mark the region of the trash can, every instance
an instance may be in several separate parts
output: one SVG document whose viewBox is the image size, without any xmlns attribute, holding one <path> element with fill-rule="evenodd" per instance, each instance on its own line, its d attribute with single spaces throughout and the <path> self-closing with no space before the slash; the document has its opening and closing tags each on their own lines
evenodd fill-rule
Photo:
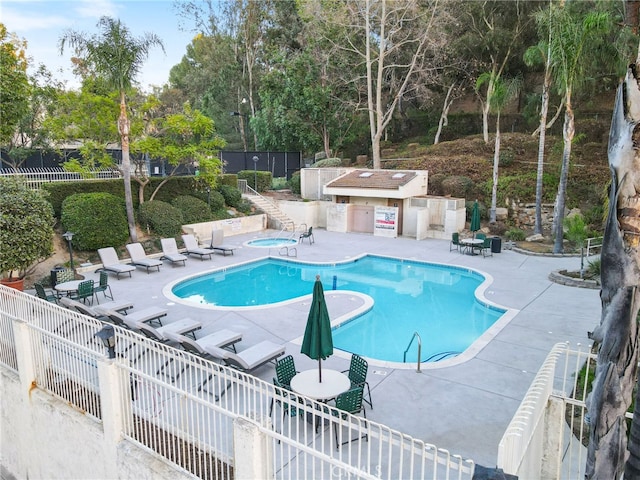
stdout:
<svg viewBox="0 0 640 480">
<path fill-rule="evenodd" d="M 52 289 L 56 285 L 57 281 L 57 272 L 65 270 L 65 268 L 61 266 L 55 266 L 50 272 L 50 277 L 51 285 Z"/>
<path fill-rule="evenodd" d="M 491 252 L 494 253 L 501 253 L 501 238 L 499 237 L 492 237 Z"/>
</svg>

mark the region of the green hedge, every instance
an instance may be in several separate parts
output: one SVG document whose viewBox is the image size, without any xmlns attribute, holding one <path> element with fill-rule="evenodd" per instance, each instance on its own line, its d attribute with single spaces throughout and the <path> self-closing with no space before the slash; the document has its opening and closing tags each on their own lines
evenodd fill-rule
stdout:
<svg viewBox="0 0 640 480">
<path fill-rule="evenodd" d="M 67 197 L 62 204 L 61 222 L 64 230 L 74 232 L 72 244 L 75 249 L 83 251 L 90 251 L 109 246 L 118 247 L 125 244 L 129 237 L 129 233 L 124 201 L 118 196 L 107 193 L 81 193 Z"/>
<path fill-rule="evenodd" d="M 240 203 L 242 196 L 240 191 L 237 187 L 237 181 L 236 185 L 232 186 L 225 184 L 220 184 L 217 189 L 217 190 L 222 196 L 225 204 L 231 207 L 237 208 Z"/>
<path fill-rule="evenodd" d="M 253 188 L 258 192 L 262 192 L 270 189 L 272 182 L 272 176 L 271 172 L 259 171 L 255 172 L 252 170 L 244 170 L 237 173 L 238 179 L 246 180 L 249 187 Z M 257 188 L 254 187 L 254 181 L 257 181 Z"/>
<path fill-rule="evenodd" d="M 181 228 L 184 222 L 182 212 L 168 203 L 156 200 L 146 202 L 139 207 L 139 216 L 138 220 L 141 227 L 151 230 L 156 234 L 162 237 L 177 237 L 181 232 Z"/>
<path fill-rule="evenodd" d="M 173 206 L 182 212 L 184 224 L 198 223 L 211 221 L 213 217 L 210 209 L 206 202 L 192 196 L 184 195 L 186 196 L 178 196 L 171 201 L 171 205 Z"/>
<path fill-rule="evenodd" d="M 295 171 L 292 175 L 288 183 L 293 194 L 301 194 L 301 176 L 300 171 Z"/>
</svg>

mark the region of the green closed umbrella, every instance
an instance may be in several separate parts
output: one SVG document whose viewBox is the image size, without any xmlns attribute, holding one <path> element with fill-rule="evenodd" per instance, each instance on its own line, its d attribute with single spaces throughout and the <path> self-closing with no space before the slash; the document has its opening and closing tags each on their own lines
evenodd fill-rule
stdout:
<svg viewBox="0 0 640 480">
<path fill-rule="evenodd" d="M 481 226 L 480 225 L 480 217 L 479 206 L 477 200 L 474 203 L 471 214 L 470 230 L 474 235 L 473 235 L 475 239 L 475 233 L 475 232 L 479 230 L 480 230 Z"/>
<path fill-rule="evenodd" d="M 301 348 L 301 352 L 310 358 L 318 360 L 319 374 L 319 382 L 322 382 L 321 361 L 333 354 L 333 344 L 330 320 L 325 300 L 323 288 L 319 275 L 316 275 L 316 280 L 314 285 L 312 303 L 308 317 Z"/>
</svg>

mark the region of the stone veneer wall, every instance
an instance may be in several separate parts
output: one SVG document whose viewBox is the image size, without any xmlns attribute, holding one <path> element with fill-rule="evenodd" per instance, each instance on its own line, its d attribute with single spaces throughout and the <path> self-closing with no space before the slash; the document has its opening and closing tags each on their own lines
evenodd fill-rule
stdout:
<svg viewBox="0 0 640 480">
<path fill-rule="evenodd" d="M 532 230 L 535 226 L 535 203 L 519 203 L 511 202 L 509 217 L 512 219 L 516 227 L 525 230 Z M 553 221 L 554 205 L 552 204 L 542 204 L 541 217 L 542 215 L 542 227 L 544 231 L 551 230 Z"/>
</svg>

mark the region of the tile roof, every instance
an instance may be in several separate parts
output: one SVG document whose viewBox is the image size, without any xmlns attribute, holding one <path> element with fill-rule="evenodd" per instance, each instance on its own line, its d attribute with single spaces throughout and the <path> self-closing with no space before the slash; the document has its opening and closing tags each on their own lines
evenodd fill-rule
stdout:
<svg viewBox="0 0 640 480">
<path fill-rule="evenodd" d="M 397 190 L 417 177 L 417 173 L 413 171 L 387 170 L 355 170 L 326 184 L 326 188 L 352 188 L 375 189 Z"/>
</svg>

